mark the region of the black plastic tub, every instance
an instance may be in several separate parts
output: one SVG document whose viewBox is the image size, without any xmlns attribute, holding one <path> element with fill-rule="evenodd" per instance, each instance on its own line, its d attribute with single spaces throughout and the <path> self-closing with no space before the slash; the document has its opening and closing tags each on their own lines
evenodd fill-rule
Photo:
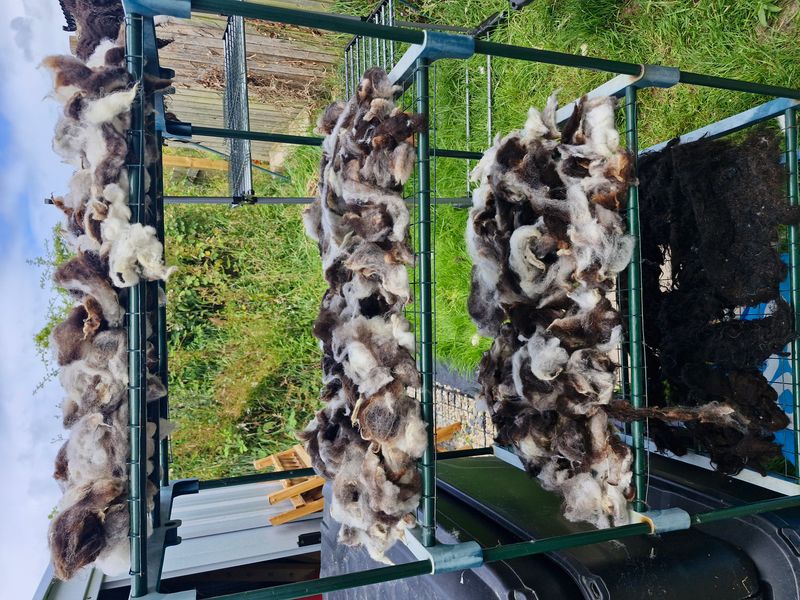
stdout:
<svg viewBox="0 0 800 600">
<path fill-rule="evenodd" d="M 649 597 L 667 600 L 798 600 L 800 596 L 800 537 L 797 533 L 800 513 L 788 510 L 778 513 L 719 522 L 686 531 L 607 542 L 544 555 L 490 564 L 477 569 L 418 577 L 326 594 L 330 600 L 370 599 L 393 600 L 451 599 L 636 600 Z M 438 462 L 438 539 L 444 543 L 474 540 L 483 546 L 556 536 L 590 529 L 589 525 L 566 522 L 560 515 L 560 498 L 544 490 L 525 473 L 489 455 Z M 766 490 L 694 467 L 653 456 L 651 460 L 651 474 L 648 501 L 652 508 L 680 507 L 692 513 L 771 496 Z M 362 549 L 348 548 L 336 542 L 338 526 L 325 511 L 322 527 L 322 577 L 380 566 Z M 387 555 L 395 563 L 416 560 L 408 549 L 399 543 Z"/>
</svg>

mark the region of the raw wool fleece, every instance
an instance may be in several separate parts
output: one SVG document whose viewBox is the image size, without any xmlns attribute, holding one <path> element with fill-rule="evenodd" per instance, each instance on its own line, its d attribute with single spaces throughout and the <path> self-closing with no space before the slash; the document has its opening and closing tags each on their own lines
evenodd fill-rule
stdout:
<svg viewBox="0 0 800 600">
<path fill-rule="evenodd" d="M 397 91 L 383 70 L 371 69 L 363 74 L 357 93 L 348 102 L 331 104 L 320 117 L 319 129 L 324 135 L 318 197 L 303 215 L 308 235 L 318 242 L 328 288 L 313 330 L 322 348 L 323 391 L 321 397 L 325 404 L 301 435 L 318 474 L 334 481 L 331 515 L 342 524 L 338 540 L 349 545 L 364 545 L 374 559 L 385 561 L 384 553 L 415 521 L 413 514 L 420 498 L 420 480 L 415 463 L 426 447 L 426 431 L 417 402 L 408 396 L 407 387 L 420 384 L 414 357 L 414 339 L 403 311 L 410 298 L 407 267 L 414 259 L 407 242 L 409 215 L 401 194 L 414 165 L 413 135 L 427 125 L 420 115 L 407 114 L 394 106 L 393 99 Z"/>
<path fill-rule="evenodd" d="M 600 528 L 623 524 L 628 521 L 628 501 L 632 498 L 630 449 L 621 442 L 605 410 L 613 398 L 616 366 L 608 354 L 621 341 L 622 329 L 621 317 L 606 295 L 614 288 L 615 276 L 626 267 L 631 257 L 634 240 L 626 234 L 620 211 L 624 208 L 631 172 L 630 156 L 620 146 L 614 120 L 616 101 L 610 98 L 582 99 L 561 131 L 555 124 L 556 100 L 553 94 L 542 113 L 531 108 L 524 128 L 498 140 L 484 155 L 471 176 L 481 184 L 473 196 L 466 237 L 473 264 L 469 311 L 480 332 L 495 339 L 480 363 L 478 378 L 481 388 L 477 399 L 491 414 L 500 444 L 513 445 L 529 472 L 537 476 L 545 488 L 564 496 L 564 516 L 571 521 L 587 521 Z"/>
<path fill-rule="evenodd" d="M 63 0 L 63 6 L 73 17 L 78 27 L 78 41 L 76 47 L 76 54 L 81 60 L 88 61 L 99 45 L 106 40 L 116 38 L 124 18 L 124 12 L 122 4 L 119 0 Z"/>
<path fill-rule="evenodd" d="M 709 454 L 716 469 L 731 475 L 746 467 L 765 473 L 768 462 L 782 455 L 772 433 L 788 426 L 788 418 L 777 402 L 777 393 L 758 369 L 769 356 L 780 352 L 796 336 L 790 307 L 780 296 L 779 286 L 788 271 L 779 254 L 779 225 L 800 222 L 800 208 L 788 206 L 785 194 L 785 170 L 779 163 L 780 139 L 776 133 L 759 128 L 740 140 L 705 140 L 684 144 L 672 143 L 662 151 L 644 155 L 640 161 L 640 213 L 642 237 L 644 316 L 647 347 L 648 394 L 651 405 L 671 408 L 678 404 L 701 408 L 724 402 L 731 410 L 735 422 L 703 422 L 680 425 L 651 423 L 651 434 L 659 447 L 681 455 L 694 446 Z M 766 303 L 766 316 L 753 320 L 741 320 L 735 315 L 738 308 Z"/>
<path fill-rule="evenodd" d="M 126 162 L 128 150 L 126 131 L 130 125 L 130 108 L 137 91 L 123 65 L 124 48 L 112 43 L 119 38 L 121 4 L 104 2 L 67 1 L 81 28 L 78 48 L 84 59 L 97 46 L 103 59 L 92 58 L 91 66 L 72 56 L 48 57 L 43 64 L 54 74 L 54 97 L 64 105 L 64 113 L 55 129 L 54 150 L 76 168 L 67 195 L 53 200 L 66 216 L 65 240 L 75 256 L 57 268 L 54 281 L 76 300 L 66 320 L 54 327 L 49 341 L 60 370 L 59 379 L 66 393 L 62 405 L 64 427 L 71 433 L 56 457 L 54 476 L 64 493 L 49 529 L 49 544 L 56 577 L 68 579 L 90 562 L 108 574 L 123 574 L 129 567 L 127 476 L 129 458 L 127 333 L 123 322 L 125 289 L 142 280 L 165 278 L 170 271 L 163 266 L 162 248 L 153 228 L 130 224 Z M 147 401 L 163 397 L 167 390 L 154 372 L 156 357 L 153 345 L 147 342 Z M 148 473 L 153 471 L 156 423 L 147 423 Z M 147 500 L 150 510 L 157 489 L 148 481 Z M 170 423 L 161 423 L 161 438 L 170 432 Z M 154 311 L 158 299 L 151 298 L 146 310 Z"/>
</svg>

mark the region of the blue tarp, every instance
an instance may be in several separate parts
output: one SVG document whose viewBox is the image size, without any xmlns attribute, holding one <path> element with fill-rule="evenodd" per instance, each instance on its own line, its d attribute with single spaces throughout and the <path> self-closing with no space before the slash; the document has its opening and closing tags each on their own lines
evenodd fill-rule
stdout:
<svg viewBox="0 0 800 600">
<path fill-rule="evenodd" d="M 792 394 L 792 372 L 790 360 L 790 347 L 787 346 L 781 355 L 773 355 L 762 365 L 761 370 L 769 382 L 776 390 L 778 394 L 778 401 L 791 420 L 794 410 L 794 400 Z M 775 433 L 776 441 L 783 446 L 783 453 L 786 459 L 795 464 L 795 436 L 790 424 L 790 427 Z M 757 319 L 763 317 L 766 311 L 766 303 L 755 307 L 748 307 L 743 310 L 741 318 L 746 319 Z M 782 297 L 790 303 L 789 290 L 789 276 L 781 283 L 780 290 Z M 782 259 L 788 263 L 788 254 L 783 254 Z"/>
</svg>

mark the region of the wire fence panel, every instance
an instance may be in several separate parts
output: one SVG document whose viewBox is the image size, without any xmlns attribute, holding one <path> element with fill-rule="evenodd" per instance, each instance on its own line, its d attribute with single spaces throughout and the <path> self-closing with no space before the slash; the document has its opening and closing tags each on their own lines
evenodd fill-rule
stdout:
<svg viewBox="0 0 800 600">
<path fill-rule="evenodd" d="M 224 118 L 225 128 L 239 130 L 249 131 L 249 112 L 244 18 L 237 16 L 229 16 L 224 36 L 224 70 L 225 82 L 224 105 Z M 253 187 L 251 163 L 251 141 L 246 139 L 229 139 L 229 167 L 228 172 L 230 192 L 233 198 L 239 198 L 253 194 Z"/>
</svg>

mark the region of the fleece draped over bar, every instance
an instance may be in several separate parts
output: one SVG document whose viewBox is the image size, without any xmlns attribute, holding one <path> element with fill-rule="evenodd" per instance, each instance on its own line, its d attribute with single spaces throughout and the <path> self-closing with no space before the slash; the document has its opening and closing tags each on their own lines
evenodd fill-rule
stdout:
<svg viewBox="0 0 800 600">
<path fill-rule="evenodd" d="M 52 329 L 50 341 L 65 394 L 62 404 L 63 422 L 70 435 L 57 454 L 54 476 L 64 493 L 49 527 L 49 547 L 56 577 L 68 579 L 91 562 L 106 574 L 127 573 L 130 564 L 128 490 L 128 462 L 130 458 L 128 388 L 128 336 L 123 303 L 137 282 L 165 279 L 171 271 L 163 265 L 163 249 L 153 228 L 132 222 L 128 199 L 129 182 L 126 164 L 129 148 L 127 132 L 131 125 L 131 105 L 141 90 L 126 71 L 122 6 L 117 2 L 92 2 L 70 0 L 65 4 L 73 12 L 79 28 L 78 56 L 50 56 L 42 63 L 54 76 L 54 97 L 65 107 L 56 127 L 53 147 L 63 160 L 76 168 L 66 195 L 52 199 L 65 216 L 63 239 L 73 256 L 55 270 L 55 284 L 69 292 L 75 303 L 67 318 Z M 148 340 L 146 350 L 146 399 L 155 402 L 167 393 L 156 372 L 157 360 L 155 347 Z M 162 438 L 170 433 L 170 423 L 145 423 L 147 472 L 152 474 L 157 429 Z M 149 481 L 144 495 L 151 510 L 157 487 Z M 153 297 L 145 308 L 150 319 L 162 299 Z M 146 158 L 153 156 L 152 140 L 147 140 Z M 144 84 L 150 88 L 168 83 L 148 81 Z"/>
<path fill-rule="evenodd" d="M 415 521 L 413 514 L 420 500 L 420 476 L 414 464 L 426 448 L 426 431 L 417 401 L 406 392 L 420 383 L 414 356 L 415 340 L 403 312 L 411 298 L 407 267 L 415 258 L 408 244 L 409 212 L 400 193 L 415 164 L 414 134 L 426 127 L 425 118 L 395 108 L 393 99 L 397 91 L 380 68 L 365 71 L 355 95 L 345 103 L 334 103 L 320 116 L 319 129 L 325 134 L 317 199 L 303 214 L 308 235 L 318 242 L 327 287 L 313 331 L 323 351 L 323 407 L 302 434 L 317 473 L 333 481 L 331 515 L 341 523 L 339 541 L 349 545 L 363 544 L 375 559 L 384 560 L 384 553 Z"/>
</svg>

